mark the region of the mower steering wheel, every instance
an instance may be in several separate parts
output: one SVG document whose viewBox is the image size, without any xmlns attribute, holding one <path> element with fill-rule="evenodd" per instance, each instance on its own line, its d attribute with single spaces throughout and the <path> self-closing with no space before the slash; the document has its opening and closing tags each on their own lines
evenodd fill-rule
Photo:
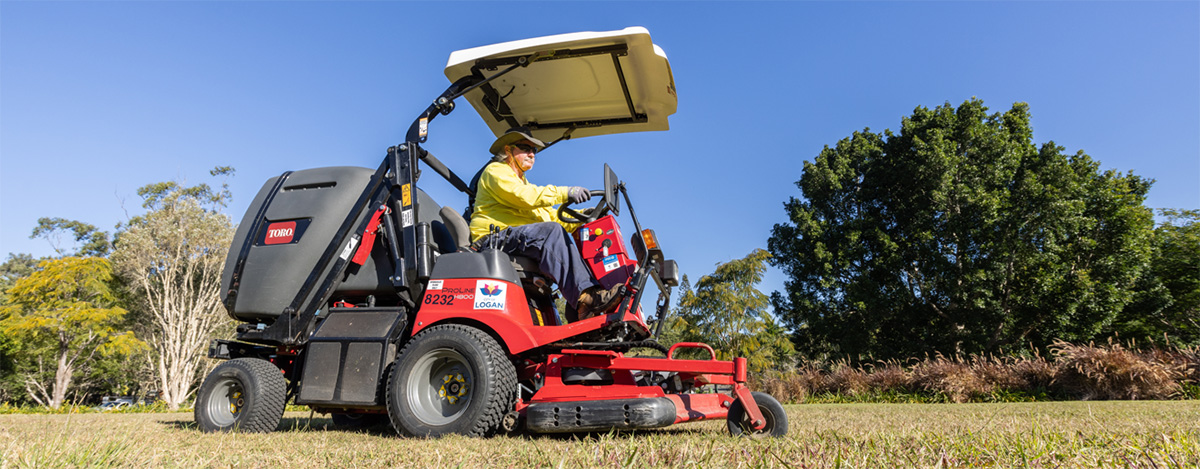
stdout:
<svg viewBox="0 0 1200 469">
<path fill-rule="evenodd" d="M 569 200 L 559 205 L 557 212 L 558 218 L 564 222 L 572 224 L 585 224 L 596 220 L 606 215 L 609 210 L 609 205 L 604 190 L 590 190 L 590 195 L 595 198 L 599 198 L 597 205 L 585 214 L 570 207 L 571 201 Z"/>
</svg>

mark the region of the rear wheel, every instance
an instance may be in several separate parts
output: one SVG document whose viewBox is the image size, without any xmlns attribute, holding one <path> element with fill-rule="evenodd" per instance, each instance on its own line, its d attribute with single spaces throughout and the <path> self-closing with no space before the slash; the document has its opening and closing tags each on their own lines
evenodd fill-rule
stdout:
<svg viewBox="0 0 1200 469">
<path fill-rule="evenodd" d="M 210 373 L 198 391 L 194 412 L 195 419 L 200 429 L 205 432 L 227 431 L 252 432 L 270 432 L 276 429 L 282 416 L 286 402 L 286 382 L 278 367 L 265 360 L 249 358 L 239 358 L 222 363 Z"/>
<path fill-rule="evenodd" d="M 387 403 L 392 424 L 399 433 L 409 436 L 440 436 L 450 434 L 474 436 L 491 436 L 500 429 L 503 416 L 513 408 L 516 390 L 516 372 L 503 349 L 492 337 L 480 330 L 467 326 L 450 324 L 431 327 L 414 337 L 400 354 L 388 384 Z"/>
<path fill-rule="evenodd" d="M 781 404 L 774 398 L 768 394 L 759 392 L 752 392 L 753 397 L 766 422 L 765 428 L 758 430 L 753 430 L 749 415 L 740 400 L 734 400 L 728 411 L 727 420 L 727 427 L 732 436 L 748 436 L 753 438 L 772 437 L 781 437 L 787 434 L 788 428 L 787 416 Z"/>
</svg>

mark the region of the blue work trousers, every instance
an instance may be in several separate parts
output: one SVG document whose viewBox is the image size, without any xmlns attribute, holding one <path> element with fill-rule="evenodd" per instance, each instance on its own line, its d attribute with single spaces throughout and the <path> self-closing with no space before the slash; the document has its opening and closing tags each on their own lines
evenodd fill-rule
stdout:
<svg viewBox="0 0 1200 469">
<path fill-rule="evenodd" d="M 543 222 L 511 227 L 497 233 L 488 235 L 477 241 L 476 245 L 483 246 L 490 245 L 494 236 L 499 249 L 509 254 L 538 259 L 540 271 L 551 278 L 558 286 L 565 299 L 572 307 L 576 307 L 581 292 L 591 287 L 600 285 L 592 277 L 589 270 L 564 227 L 556 222 Z"/>
</svg>

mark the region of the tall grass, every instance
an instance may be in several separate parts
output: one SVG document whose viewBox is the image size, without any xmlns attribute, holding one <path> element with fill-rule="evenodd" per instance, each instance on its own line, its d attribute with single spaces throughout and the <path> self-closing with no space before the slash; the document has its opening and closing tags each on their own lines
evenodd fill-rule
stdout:
<svg viewBox="0 0 1200 469">
<path fill-rule="evenodd" d="M 1157 347 L 1139 349 L 1132 344 L 1124 346 L 1119 343 L 1077 345 L 1059 341 L 1051 347 L 1052 357 L 1048 359 L 1035 353 L 1024 356 L 985 356 L 949 357 L 938 355 L 904 363 L 893 361 L 853 366 L 846 359 L 827 364 L 807 363 L 790 370 L 769 372 L 753 377 L 752 387 L 768 392 L 783 402 L 1000 402 L 1042 400 L 1109 400 L 1188 399 L 1200 398 L 1200 352 L 1195 348 L 1176 349 Z"/>
</svg>

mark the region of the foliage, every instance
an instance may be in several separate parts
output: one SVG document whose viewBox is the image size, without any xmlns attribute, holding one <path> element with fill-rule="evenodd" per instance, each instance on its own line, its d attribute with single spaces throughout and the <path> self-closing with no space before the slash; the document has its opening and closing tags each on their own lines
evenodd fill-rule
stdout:
<svg viewBox="0 0 1200 469">
<path fill-rule="evenodd" d="M 1136 299 L 1123 311 L 1113 329 L 1121 337 L 1146 340 L 1165 339 L 1170 342 L 1181 345 L 1200 345 L 1200 210 L 1161 209 L 1158 214 L 1166 220 L 1155 228 L 1153 236 L 1154 252 L 1148 269 L 1138 283 Z"/>
<path fill-rule="evenodd" d="M 23 379 L 17 372 L 17 361 L 20 350 L 19 342 L 0 329 L 0 402 L 5 402 L 22 400 L 25 393 Z M 7 291 L 20 279 L 26 277 L 35 271 L 39 262 L 44 259 L 35 259 L 32 255 L 24 253 L 14 254 L 10 253 L 7 260 L 0 267 L 0 306 L 7 304 Z"/>
<path fill-rule="evenodd" d="M 793 349 L 786 332 L 774 319 L 767 310 L 769 298 L 755 288 L 761 282 L 770 254 L 759 248 L 746 257 L 718 265 L 714 273 L 701 278 L 693 291 L 685 281 L 669 336 L 674 341 L 707 343 L 716 349 L 718 359 L 729 360 L 735 357 L 746 357 L 751 370 L 760 371 L 774 366 L 790 364 Z"/>
<path fill-rule="evenodd" d="M 1011 402 L 1079 399 L 1088 400 L 1192 399 L 1195 393 L 1193 389 L 1200 376 L 1200 349 L 1126 346 L 1119 343 L 1077 345 L 1059 341 L 1052 346 L 1053 358 L 1048 360 L 1035 352 L 1016 355 L 931 356 L 920 360 L 910 359 L 904 364 L 894 361 L 855 365 L 844 359 L 829 363 L 808 362 L 793 370 L 773 370 L 761 375 L 752 375 L 751 388 L 764 390 L 783 402 Z"/>
<path fill-rule="evenodd" d="M 119 274 L 131 289 L 141 315 L 142 334 L 153 350 L 153 367 L 162 397 L 170 408 L 176 409 L 188 398 L 196 383 L 208 342 L 217 330 L 229 322 L 219 301 L 220 274 L 233 232 L 229 218 L 218 211 L 230 197 L 227 184 L 217 191 L 205 184 L 187 187 L 175 182 L 149 184 L 139 189 L 147 213 L 133 218 L 121 227 L 116 240 L 112 260 Z M 232 168 L 213 169 L 213 176 L 232 174 Z"/>
<path fill-rule="evenodd" d="M 56 408 L 64 402 L 77 374 L 90 366 L 90 361 L 97 355 L 126 355 L 138 349 L 142 344 L 129 333 L 120 332 L 119 326 L 126 313 L 124 309 L 113 305 L 114 299 L 110 283 L 112 279 L 111 265 L 103 258 L 90 257 L 86 258 L 68 257 L 41 262 L 37 271 L 17 281 L 9 291 L 8 303 L 0 311 L 0 331 L 16 341 L 23 359 L 18 362 L 24 378 L 24 384 L 32 399 L 41 404 Z"/>
<path fill-rule="evenodd" d="M 19 279 L 27 277 L 36 270 L 37 266 L 44 259 L 35 259 L 32 255 L 25 253 L 14 254 L 10 253 L 8 259 L 2 264 L 0 264 L 0 301 L 4 298 L 8 289 L 12 287 Z"/>
<path fill-rule="evenodd" d="M 59 218 L 42 217 L 38 219 L 38 226 L 31 232 L 30 239 L 41 237 L 46 238 L 58 256 L 106 257 L 111 248 L 111 243 L 107 232 L 97 230 L 96 226 L 78 221 Z M 62 246 L 61 236 L 69 233 L 73 238 L 74 242 L 81 245 L 73 250 L 69 250 Z"/>
<path fill-rule="evenodd" d="M 1071 394 L 1084 400 L 1101 399 L 1163 399 L 1177 396 L 1182 390 L 1180 380 L 1186 371 L 1182 363 L 1162 359 L 1122 347 L 1119 343 L 1109 343 L 1107 347 L 1081 346 L 1057 341 L 1052 348 L 1061 364 L 1055 383 Z"/>
<path fill-rule="evenodd" d="M 1035 148 L 1027 104 L 1017 103 L 1007 112 L 988 115 L 982 101 L 973 98 L 956 109 L 947 104 L 932 110 L 920 107 L 902 121 L 901 133 L 861 131 L 821 151 L 814 162 L 806 162 L 798 185 L 804 197 L 785 203 L 790 222 L 776 225 L 768 244 L 774 261 L 789 277 L 785 292 L 771 297 L 777 312 L 795 332 L 794 339 L 801 352 L 877 359 L 898 358 L 943 352 L 951 354 L 994 352 L 1008 346 L 1048 347 L 1053 340 L 1086 341 L 1108 327 L 1133 297 L 1136 283 L 1151 255 L 1152 213 L 1141 204 L 1152 182 L 1135 175 L 1099 170 L 1099 164 L 1082 152 L 1070 155 L 1052 141 Z"/>
</svg>

